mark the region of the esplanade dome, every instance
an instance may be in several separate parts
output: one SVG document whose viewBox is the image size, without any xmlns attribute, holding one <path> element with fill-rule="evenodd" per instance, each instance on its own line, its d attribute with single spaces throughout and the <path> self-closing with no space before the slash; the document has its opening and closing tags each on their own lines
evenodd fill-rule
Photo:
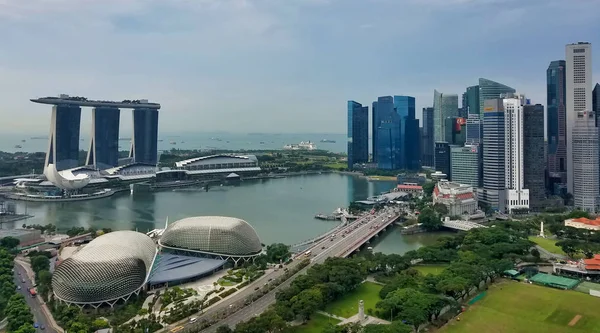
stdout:
<svg viewBox="0 0 600 333">
<path fill-rule="evenodd" d="M 219 255 L 237 257 L 244 257 L 258 255 L 262 250 L 262 245 L 256 232 L 250 224 L 243 220 L 238 218 L 217 216 L 201 216 L 186 218 L 179 220 L 168 225 L 161 237 L 159 242 L 160 246 L 172 249 L 204 253 L 214 255 Z"/>
</svg>

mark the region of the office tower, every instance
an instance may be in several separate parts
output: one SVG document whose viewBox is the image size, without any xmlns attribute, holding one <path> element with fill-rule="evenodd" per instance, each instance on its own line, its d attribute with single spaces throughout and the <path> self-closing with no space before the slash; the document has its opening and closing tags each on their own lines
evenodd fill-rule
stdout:
<svg viewBox="0 0 600 333">
<path fill-rule="evenodd" d="M 564 60 L 551 61 L 547 71 L 547 155 L 547 165 L 549 181 L 548 184 L 562 184 L 566 185 L 567 181 L 567 151 L 566 144 L 567 140 L 566 133 L 566 126 L 565 99 L 566 95 L 565 74 L 565 70 L 566 64 Z M 549 187 L 550 192 L 556 195 L 560 195 L 560 190 L 553 185 Z"/>
<path fill-rule="evenodd" d="M 463 146 L 466 141 L 466 122 L 465 118 L 457 117 L 449 117 L 445 119 L 445 135 L 444 139 L 451 145 L 456 145 Z"/>
<path fill-rule="evenodd" d="M 479 158 L 479 147 L 476 145 L 462 147 L 458 146 L 450 147 L 451 157 L 450 156 L 452 181 L 458 183 L 478 187 L 480 183 L 479 174 L 480 167 Z"/>
<path fill-rule="evenodd" d="M 377 131 L 380 123 L 377 111 L 377 101 L 373 101 L 375 102 L 372 102 L 371 117 L 371 161 L 372 163 L 376 163 L 377 157 Z"/>
<path fill-rule="evenodd" d="M 598 117 L 600 114 L 600 83 L 596 83 L 596 84 L 593 90 L 592 102 L 592 106 L 594 113 L 595 111 L 596 119 L 596 125 L 598 128 Z"/>
<path fill-rule="evenodd" d="M 479 200 L 488 204 L 493 209 L 504 211 L 505 193 L 505 185 L 506 181 L 505 174 L 505 120 L 503 103 L 501 99 L 485 100 L 483 111 L 483 179 L 483 188 L 478 196 Z"/>
<path fill-rule="evenodd" d="M 449 117 L 458 117 L 458 95 L 454 94 L 443 94 L 434 89 L 434 141 L 444 141 L 445 137 L 445 119 Z"/>
<path fill-rule="evenodd" d="M 599 137 L 598 129 L 595 124 L 595 114 L 591 111 L 580 111 L 576 113 L 576 118 L 572 130 L 572 156 L 573 166 L 572 170 L 573 180 L 573 198 L 575 207 L 587 212 L 594 213 L 598 212 L 599 198 L 600 193 L 599 188 Z"/>
<path fill-rule="evenodd" d="M 86 160 L 86 165 L 91 165 L 95 168 L 100 170 L 118 166 L 119 154 L 119 133 L 120 109 L 113 107 L 95 107 L 92 111 L 92 129 L 90 146 Z"/>
<path fill-rule="evenodd" d="M 526 102 L 524 96 L 512 94 L 504 94 L 502 100 L 504 108 L 505 120 L 505 150 L 506 182 L 506 206 L 505 211 L 509 213 L 516 209 L 529 208 L 529 189 L 524 188 L 524 121 L 523 106 Z M 538 123 L 538 126 L 543 128 L 542 123 Z"/>
<path fill-rule="evenodd" d="M 447 179 L 451 179 L 451 168 L 450 159 L 451 157 L 450 146 L 448 142 L 439 141 L 435 143 L 434 151 L 435 169 L 437 171 L 439 171 L 447 175 Z"/>
<path fill-rule="evenodd" d="M 421 162 L 423 166 L 434 167 L 434 121 L 433 117 L 434 115 L 434 111 L 433 107 L 427 107 L 422 110 L 423 133 L 422 138 L 422 153 Z"/>
<path fill-rule="evenodd" d="M 540 125 L 544 123 L 544 106 L 539 104 L 534 105 L 524 105 L 523 108 L 523 170 L 524 188 L 529 190 L 530 209 L 535 210 L 542 210 L 545 198 L 545 164 L 544 127 Z"/>
<path fill-rule="evenodd" d="M 379 96 L 377 101 L 373 102 L 372 109 L 372 154 L 373 162 L 377 162 L 377 159 L 379 155 L 378 148 L 379 141 L 378 136 L 378 130 L 382 121 L 386 120 L 390 120 L 391 114 L 395 113 L 394 112 L 394 102 L 392 96 L 384 96 L 380 97 Z"/>
<path fill-rule="evenodd" d="M 478 85 L 474 86 L 468 87 L 465 93 L 463 93 L 462 100 L 462 105 L 466 112 L 467 113 L 463 116 L 467 119 L 469 114 L 475 114 L 479 115 L 480 113 L 479 87 Z"/>
<path fill-rule="evenodd" d="M 574 189 L 574 178 L 582 175 L 574 175 L 573 162 L 573 158 L 575 149 L 573 146 L 574 140 L 572 138 L 573 127 L 576 120 L 580 120 L 578 113 L 582 111 L 591 111 L 592 105 L 592 81 L 591 44 L 584 42 L 566 45 L 566 73 L 565 77 L 566 89 L 566 126 L 567 130 L 566 134 L 567 140 L 567 191 L 575 196 Z"/>
<path fill-rule="evenodd" d="M 49 145 L 46 156 L 44 170 L 50 164 L 55 164 L 57 171 L 74 168 L 79 165 L 80 119 L 81 121 L 81 107 L 67 104 L 54 105 L 52 110 L 49 140 Z"/>
<path fill-rule="evenodd" d="M 466 123 L 466 131 L 465 144 L 472 145 L 478 145 L 482 143 L 482 122 L 479 114 L 469 114 Z"/>
<path fill-rule="evenodd" d="M 348 128 L 347 137 L 348 141 L 347 145 L 348 161 L 348 168 L 352 169 L 355 163 L 368 163 L 368 133 L 369 127 L 368 107 L 354 101 L 348 101 L 347 106 Z"/>
<path fill-rule="evenodd" d="M 415 108 L 415 98 L 410 96 L 396 96 L 393 97 L 394 101 L 394 109 L 401 122 L 400 137 L 401 142 L 400 161 L 400 168 L 410 170 L 420 170 L 419 131 L 419 122 L 416 117 Z"/>
<path fill-rule="evenodd" d="M 401 161 L 400 152 L 402 143 L 400 137 L 400 122 L 398 114 L 393 113 L 388 119 L 381 122 L 379 128 L 377 129 L 378 133 L 378 139 L 377 149 L 378 153 L 377 160 L 378 169 L 391 170 L 396 170 L 401 169 Z"/>
<path fill-rule="evenodd" d="M 488 99 L 496 99 L 500 98 L 500 95 L 508 93 L 514 93 L 517 91 L 513 88 L 505 85 L 485 78 L 480 78 L 478 88 L 479 86 L 479 100 L 480 110 L 484 108 L 484 101 Z"/>
<path fill-rule="evenodd" d="M 133 109 L 133 134 L 131 151 L 129 157 L 133 159 L 135 163 L 139 163 L 151 165 L 157 165 L 157 158 L 158 125 L 158 109 L 140 108 Z"/>
</svg>

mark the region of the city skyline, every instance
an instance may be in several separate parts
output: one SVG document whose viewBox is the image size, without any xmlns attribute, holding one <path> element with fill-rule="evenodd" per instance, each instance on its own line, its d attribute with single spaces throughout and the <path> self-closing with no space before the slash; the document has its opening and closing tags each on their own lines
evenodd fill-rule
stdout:
<svg viewBox="0 0 600 333">
<path fill-rule="evenodd" d="M 599 44 L 600 13 L 592 2 L 532 1 L 525 4 L 509 0 L 484 1 L 376 1 L 302 0 L 285 2 L 259 1 L 207 1 L 192 3 L 131 0 L 126 2 L 110 0 L 101 4 L 69 0 L 51 3 L 35 0 L 25 3 L 7 0 L 0 11 L 0 28 L 7 33 L 0 39 L 5 47 L 0 57 L 0 89 L 5 95 L 0 114 L 6 121 L 0 127 L 3 132 L 45 134 L 49 116 L 42 107 L 29 105 L 29 97 L 64 94 L 120 98 L 124 90 L 128 97 L 161 100 L 170 116 L 161 118 L 161 132 L 188 131 L 277 132 L 291 133 L 310 132 L 344 133 L 346 125 L 339 121 L 342 111 L 339 101 L 352 99 L 365 103 L 386 91 L 415 97 L 418 119 L 423 107 L 430 107 L 433 89 L 461 96 L 466 87 L 475 85 L 480 76 L 514 87 L 537 103 L 546 102 L 545 71 L 550 61 L 564 59 L 564 45 L 579 40 Z M 533 10 L 542 21 L 533 22 L 525 19 Z M 122 127 L 130 127 L 131 117 L 121 117 Z M 297 100 L 282 109 L 280 99 Z M 593 77 L 600 78 L 596 54 Z M 356 44 L 370 45 L 357 51 L 348 52 Z M 527 49 L 527 57 L 512 51 L 516 48 Z M 511 49 L 498 47 L 510 38 Z M 86 119 L 81 128 L 91 128 L 91 120 Z M 20 119 L 24 113 L 29 116 L 27 125 Z M 236 123 L 223 122 L 234 116 Z M 449 52 L 435 52 L 440 46 Z M 62 15 L 74 12 L 80 15 Z"/>
</svg>

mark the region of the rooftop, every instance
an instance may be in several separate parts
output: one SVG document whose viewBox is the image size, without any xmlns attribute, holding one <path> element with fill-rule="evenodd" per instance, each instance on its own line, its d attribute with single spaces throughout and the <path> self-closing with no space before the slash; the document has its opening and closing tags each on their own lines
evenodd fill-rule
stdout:
<svg viewBox="0 0 600 333">
<path fill-rule="evenodd" d="M 568 221 L 584 224 L 592 226 L 600 226 L 600 218 L 597 218 L 593 220 L 585 218 L 581 217 L 583 218 L 575 218 L 567 220 Z"/>
<path fill-rule="evenodd" d="M 61 95 L 58 97 L 43 97 L 29 100 L 35 103 L 55 105 L 73 105 L 78 106 L 101 107 L 130 108 L 139 108 L 160 109 L 161 105 L 157 103 L 151 103 L 144 99 L 138 100 L 109 101 L 105 100 L 90 100 L 84 97 Z"/>
<path fill-rule="evenodd" d="M 399 184 L 398 186 L 397 184 L 397 189 L 402 190 L 404 189 L 409 190 L 423 190 L 422 186 L 416 185 Z"/>
</svg>

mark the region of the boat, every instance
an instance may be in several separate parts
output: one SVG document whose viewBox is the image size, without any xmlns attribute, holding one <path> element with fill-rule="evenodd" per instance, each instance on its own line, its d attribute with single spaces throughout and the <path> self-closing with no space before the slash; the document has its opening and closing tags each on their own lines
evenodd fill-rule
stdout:
<svg viewBox="0 0 600 333">
<path fill-rule="evenodd" d="M 325 139 L 321 139 L 323 140 L 320 140 L 320 142 L 325 143 L 336 143 L 336 140 Z"/>
<path fill-rule="evenodd" d="M 317 146 L 313 143 L 310 141 L 303 141 L 298 144 L 288 144 L 283 147 L 284 150 L 316 150 Z"/>
<path fill-rule="evenodd" d="M 22 148 L 22 146 L 20 145 L 15 145 L 14 148 Z"/>
<path fill-rule="evenodd" d="M 171 141 L 170 143 L 171 145 L 175 145 L 178 144 L 174 141 Z"/>
<path fill-rule="evenodd" d="M 24 139 L 20 141 L 23 142 L 23 143 L 27 141 Z"/>
</svg>

